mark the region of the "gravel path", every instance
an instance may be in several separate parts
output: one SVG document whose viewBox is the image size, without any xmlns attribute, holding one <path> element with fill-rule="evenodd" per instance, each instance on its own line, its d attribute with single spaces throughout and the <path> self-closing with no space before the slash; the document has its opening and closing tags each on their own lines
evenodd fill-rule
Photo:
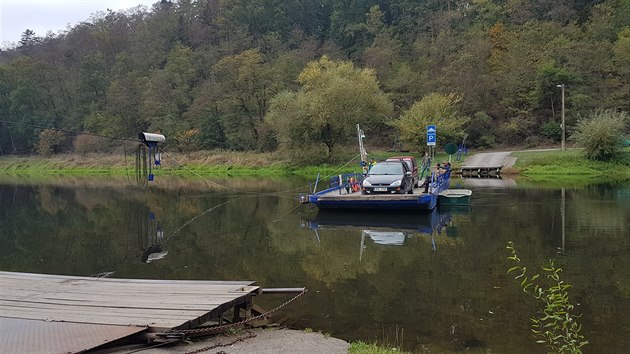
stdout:
<svg viewBox="0 0 630 354">
<path fill-rule="evenodd" d="M 181 354 L 187 353 L 191 354 L 195 352 L 207 354 L 223 353 L 228 354 L 292 354 L 296 353 L 305 354 L 347 354 L 349 344 L 343 340 L 324 335 L 320 333 L 281 329 L 255 329 L 228 336 L 216 335 L 191 344 L 181 343 L 170 346 L 164 346 L 140 351 L 139 353 L 164 354 L 176 353 Z"/>
</svg>

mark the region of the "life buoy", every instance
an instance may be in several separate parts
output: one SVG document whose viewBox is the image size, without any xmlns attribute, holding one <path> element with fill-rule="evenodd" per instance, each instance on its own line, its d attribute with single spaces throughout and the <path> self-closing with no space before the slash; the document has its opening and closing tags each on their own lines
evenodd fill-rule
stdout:
<svg viewBox="0 0 630 354">
<path fill-rule="evenodd" d="M 353 192 L 355 192 L 359 191 L 359 185 L 354 177 L 350 177 L 349 182 L 351 186 Z"/>
</svg>

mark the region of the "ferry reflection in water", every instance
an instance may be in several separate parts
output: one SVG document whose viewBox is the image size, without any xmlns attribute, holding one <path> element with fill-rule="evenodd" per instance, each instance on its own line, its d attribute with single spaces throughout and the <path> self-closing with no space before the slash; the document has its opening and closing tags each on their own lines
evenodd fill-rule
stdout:
<svg viewBox="0 0 630 354">
<path fill-rule="evenodd" d="M 313 219 L 301 221 L 301 225 L 314 231 L 319 241 L 319 229 L 356 229 L 361 230 L 361 256 L 366 246 L 367 239 L 371 239 L 374 244 L 394 246 L 403 246 L 406 239 L 416 234 L 430 235 L 432 248 L 437 251 L 435 236 L 445 231 L 447 236 L 455 236 L 457 232 L 456 227 L 451 223 L 453 213 L 466 213 L 470 211 L 469 207 L 463 208 L 451 208 L 435 209 L 427 213 L 410 212 L 400 213 L 380 213 L 372 212 L 332 211 L 320 210 Z"/>
</svg>

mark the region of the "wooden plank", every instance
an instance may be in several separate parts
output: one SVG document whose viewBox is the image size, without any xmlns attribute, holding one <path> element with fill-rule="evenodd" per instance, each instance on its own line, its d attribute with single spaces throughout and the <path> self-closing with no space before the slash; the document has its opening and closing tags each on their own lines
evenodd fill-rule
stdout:
<svg viewBox="0 0 630 354">
<path fill-rule="evenodd" d="M 30 300 L 56 298 L 60 298 L 72 300 L 93 299 L 111 299 L 115 301 L 121 301 L 115 298 L 117 296 L 134 299 L 141 299 L 144 301 L 158 301 L 167 298 L 172 302 L 187 302 L 195 299 L 199 300 L 217 298 L 236 298 L 250 293 L 236 293 L 230 292 L 203 294 L 158 293 L 154 292 L 149 292 L 141 293 L 137 292 L 119 293 L 73 292 L 64 291 L 63 289 L 38 291 L 37 289 L 19 290 L 20 289 L 12 290 L 10 294 L 5 292 L 0 293 L 0 299 L 8 299 L 13 298 Z M 136 295 L 134 297 L 129 295 Z"/>
<path fill-rule="evenodd" d="M 79 322 L 100 324 L 133 325 L 166 328 L 171 328 L 181 326 L 192 321 L 204 322 L 216 316 L 225 311 L 224 305 L 229 304 L 228 308 L 244 301 L 233 301 L 214 305 L 214 308 L 199 311 L 140 309 L 119 309 L 108 307 L 83 307 L 64 305 L 57 306 L 42 304 L 37 305 L 17 306 L 12 303 L 8 306 L 0 301 L 0 313 L 3 317 L 7 317 L 70 322 Z"/>
<path fill-rule="evenodd" d="M 111 324 L 127 325 L 130 321 L 139 320 L 143 323 L 157 323 L 166 320 L 176 320 L 182 322 L 209 311 L 146 311 L 118 310 L 107 308 L 98 309 L 96 308 L 91 308 L 87 311 L 66 306 L 55 306 L 23 307 L 14 305 L 6 306 L 0 303 L 0 308 L 2 311 L 2 316 L 9 317 L 20 317 L 18 316 L 9 316 L 9 314 L 32 314 L 29 318 L 46 319 L 54 318 L 65 321 L 72 322 L 75 317 L 86 317 L 90 319 L 83 322 L 96 323 L 104 323 L 98 319 L 113 317 Z"/>
<path fill-rule="evenodd" d="M 249 281 L 230 282 L 198 281 L 146 280 L 76 277 L 27 273 L 0 272 L 0 316 L 17 318 L 105 324 L 148 326 L 155 328 L 190 328 L 217 316 L 236 305 L 250 307 L 252 293 L 260 293 L 260 287 L 254 286 L 255 282 Z"/>
<path fill-rule="evenodd" d="M 59 289 L 63 289 L 68 292 L 92 292 L 121 294 L 142 292 L 146 292 L 150 291 L 154 293 L 203 295 L 206 294 L 220 294 L 228 292 L 233 292 L 237 293 L 239 289 L 245 289 L 242 293 L 249 293 L 249 285 L 209 285 L 199 284 L 199 286 L 187 285 L 178 286 L 177 284 L 166 286 L 157 284 L 153 286 L 148 284 L 138 285 L 113 284 L 109 283 L 102 284 L 98 283 L 65 282 L 57 283 L 42 282 L 36 281 L 6 281 L 0 277 L 0 283 L 2 289 L 10 287 L 13 290 L 22 290 L 55 291 Z"/>
<path fill-rule="evenodd" d="M 34 311 L 14 311 L 0 307 L 0 311 L 2 311 L 2 317 L 23 319 L 40 320 L 64 322 L 117 325 L 130 326 L 138 326 L 152 328 L 175 328 L 182 325 L 186 320 L 161 319 L 158 321 L 152 318 L 146 318 L 130 317 L 126 319 L 119 316 L 103 316 L 95 317 L 88 314 L 75 314 L 68 316 L 63 313 L 52 312 L 46 317 L 42 319 L 41 312 Z"/>
<path fill-rule="evenodd" d="M 126 308 L 131 309 L 136 308 L 141 309 L 152 308 L 150 309 L 171 310 L 176 309 L 202 311 L 211 309 L 225 302 L 237 299 L 233 297 L 213 298 L 201 303 L 193 303 L 192 301 L 184 302 L 155 301 L 151 302 L 133 301 L 129 299 L 124 299 L 121 301 L 113 301 L 109 299 L 100 300 L 96 299 L 87 299 L 83 300 L 77 299 L 72 300 L 52 298 L 48 299 L 28 300 L 17 298 L 8 298 L 4 297 L 0 299 L 0 303 L 4 303 L 8 305 L 13 304 L 21 304 L 25 306 L 32 303 L 32 306 L 37 306 L 37 304 L 60 305 L 92 307 L 119 308 Z"/>
<path fill-rule="evenodd" d="M 116 283 L 123 283 L 130 284 L 134 283 L 141 284 L 168 284 L 183 285 L 187 284 L 226 285 L 250 285 L 256 282 L 252 281 L 218 281 L 196 280 L 175 280 L 141 279 L 104 278 L 58 275 L 48 274 L 30 273 L 8 272 L 0 271 L 0 278 L 9 278 L 20 279 L 29 278 L 46 280 L 44 279 L 69 280 L 84 280 L 97 282 Z"/>
<path fill-rule="evenodd" d="M 162 288 L 166 289 L 175 287 L 190 288 L 195 288 L 199 287 L 223 289 L 224 288 L 236 288 L 254 285 L 256 282 L 246 282 L 234 284 L 224 284 L 220 283 L 216 284 L 204 281 L 200 281 L 198 284 L 186 282 L 181 284 L 173 283 L 137 283 L 115 282 L 111 282 L 107 279 L 97 278 L 87 278 L 73 279 L 69 278 L 59 279 L 40 279 L 27 277 L 27 278 L 4 277 L 0 273 L 0 282 L 5 283 L 15 283 L 38 284 L 61 285 L 75 285 L 79 284 L 85 286 L 94 286 L 110 288 Z"/>
</svg>

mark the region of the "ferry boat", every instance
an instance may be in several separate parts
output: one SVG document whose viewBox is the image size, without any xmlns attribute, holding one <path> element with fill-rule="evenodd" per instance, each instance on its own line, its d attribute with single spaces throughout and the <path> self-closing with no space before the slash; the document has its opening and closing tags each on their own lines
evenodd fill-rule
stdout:
<svg viewBox="0 0 630 354">
<path fill-rule="evenodd" d="M 309 195 L 301 199 L 305 202 L 312 203 L 322 210 L 346 209 L 351 210 L 424 210 L 429 211 L 434 209 L 438 203 L 439 193 L 449 188 L 450 178 L 450 170 L 440 175 L 433 174 L 426 193 L 424 188 L 414 188 L 411 194 L 393 194 L 389 193 L 377 194 L 362 194 L 360 190 L 360 186 L 362 182 L 362 175 L 358 174 L 349 174 L 332 177 L 329 188 Z"/>
</svg>

